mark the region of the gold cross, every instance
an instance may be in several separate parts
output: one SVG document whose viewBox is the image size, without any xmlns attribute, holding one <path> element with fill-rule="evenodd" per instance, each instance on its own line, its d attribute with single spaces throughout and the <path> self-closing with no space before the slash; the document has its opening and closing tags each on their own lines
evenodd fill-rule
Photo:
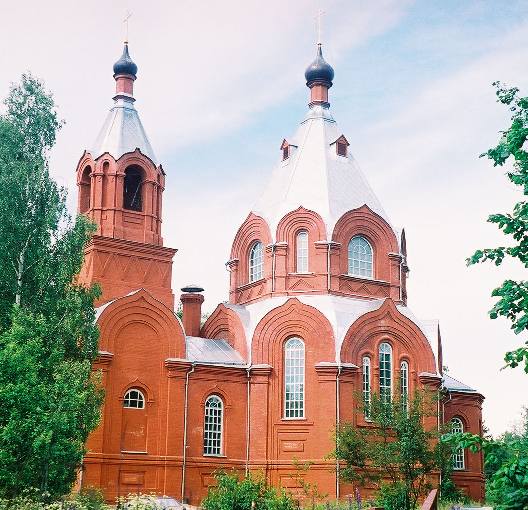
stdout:
<svg viewBox="0 0 528 510">
<path fill-rule="evenodd" d="M 128 11 L 123 21 L 123 22 L 125 25 L 125 43 L 128 43 L 129 33 L 129 19 L 132 15 L 132 12 Z"/>
</svg>

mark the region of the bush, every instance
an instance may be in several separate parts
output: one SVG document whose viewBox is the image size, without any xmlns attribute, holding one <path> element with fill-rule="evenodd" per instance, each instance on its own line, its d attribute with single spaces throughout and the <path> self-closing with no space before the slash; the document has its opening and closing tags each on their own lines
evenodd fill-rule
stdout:
<svg viewBox="0 0 528 510">
<path fill-rule="evenodd" d="M 206 510 L 293 510 L 297 508 L 297 504 L 293 498 L 283 490 L 279 491 L 269 486 L 262 476 L 247 475 L 240 480 L 236 473 L 228 474 L 221 472 L 215 475 L 217 482 L 217 486 L 209 489 L 208 494 L 202 502 L 202 507 Z"/>
</svg>

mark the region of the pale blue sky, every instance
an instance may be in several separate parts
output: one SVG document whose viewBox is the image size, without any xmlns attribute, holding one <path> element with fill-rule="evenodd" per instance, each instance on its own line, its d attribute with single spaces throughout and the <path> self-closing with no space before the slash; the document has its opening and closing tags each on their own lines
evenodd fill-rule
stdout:
<svg viewBox="0 0 528 510">
<path fill-rule="evenodd" d="M 54 92 L 66 123 L 53 154 L 53 172 L 70 190 L 70 203 L 75 204 L 74 169 L 83 150 L 93 142 L 111 104 L 114 87 L 111 66 L 121 53 L 124 11 L 131 8 L 130 51 L 139 68 L 136 86 L 137 107 L 156 152 L 167 173 L 163 229 L 167 245 L 179 248 L 174 267 L 174 289 L 193 281 L 206 287 L 206 311 L 227 297 L 227 274 L 224 267 L 235 231 L 249 211 L 278 158 L 280 141 L 294 132 L 305 113 L 308 93 L 303 80 L 304 69 L 314 56 L 314 15 L 321 6 L 326 12 L 323 21 L 324 54 L 336 71 L 331 97 L 333 113 L 351 144 L 351 149 L 396 227 L 406 227 L 410 263 L 409 304 L 419 318 L 440 318 L 446 361 L 452 375 L 479 389 L 487 398 L 484 410 L 485 421 L 496 434 L 504 430 L 519 413 L 522 405 L 527 405 L 528 376 L 519 371 L 500 371 L 503 352 L 521 342 L 504 322 L 488 320 L 486 312 L 492 305 L 490 290 L 508 276 L 523 278 L 525 271 L 512 264 L 500 270 L 493 267 L 465 268 L 464 259 L 476 248 L 505 241 L 484 219 L 490 212 L 508 210 L 517 196 L 499 170 L 477 156 L 497 140 L 497 131 L 506 126 L 507 112 L 496 104 L 491 82 L 498 79 L 520 86 L 528 95 L 528 3 L 520 1 L 405 1 L 401 0 L 211 1 L 127 0 L 74 2 L 63 0 L 45 3 L 34 0 L 16 4 L 0 0 L 2 11 L 11 13 L 0 18 L 0 96 L 26 69 L 41 77 Z"/>
</svg>

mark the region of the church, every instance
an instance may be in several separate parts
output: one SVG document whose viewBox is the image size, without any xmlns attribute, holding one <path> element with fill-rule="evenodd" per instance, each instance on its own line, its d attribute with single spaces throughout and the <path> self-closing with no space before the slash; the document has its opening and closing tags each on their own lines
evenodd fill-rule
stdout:
<svg viewBox="0 0 528 510">
<path fill-rule="evenodd" d="M 451 424 L 453 430 L 482 434 L 482 394 L 443 372 L 442 345 L 438 322 L 419 320 L 407 306 L 406 282 L 408 271 L 405 232 L 394 227 L 351 153 L 349 139 L 334 119 L 329 96 L 335 71 L 324 59 L 320 43 L 305 75 L 309 96 L 306 114 L 292 136 L 282 141 L 267 187 L 236 232 L 226 264 L 230 274 L 229 300 L 219 304 L 202 325 L 203 288 L 193 285 L 181 289 L 182 319 L 177 315 L 171 282 L 173 258 L 178 250 L 164 246 L 162 234 L 162 205 L 165 179 L 175 178 L 158 161 L 136 109 L 133 89 L 138 70 L 125 43 L 123 53 L 113 68 L 116 85 L 114 103 L 93 146 L 82 154 L 77 166 L 78 212 L 91 218 L 98 227 L 86 249 L 80 281 L 86 284 L 98 283 L 103 291 L 96 308 L 100 337 L 99 354 L 93 369 L 101 372 L 105 398 L 100 424 L 90 437 L 80 476 L 80 486 L 101 488 L 109 501 L 129 493 L 156 492 L 197 506 L 214 482 L 214 471 L 221 469 L 263 473 L 272 485 L 299 492 L 296 461 L 312 463 L 303 476 L 331 498 L 342 498 L 356 489 L 340 479 L 339 468 L 327 455 L 334 449 L 332 431 L 341 423 L 372 427 L 357 400 L 368 403 L 375 392 L 388 397 L 424 388 L 442 392 L 438 415 L 428 426 Z M 483 455 L 460 449 L 453 457 L 455 484 L 476 501 L 484 498 Z"/>
</svg>

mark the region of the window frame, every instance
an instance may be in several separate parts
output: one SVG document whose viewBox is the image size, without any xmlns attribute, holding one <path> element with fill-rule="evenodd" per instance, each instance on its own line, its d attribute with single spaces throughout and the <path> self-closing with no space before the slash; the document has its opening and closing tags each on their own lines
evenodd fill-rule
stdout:
<svg viewBox="0 0 528 510">
<path fill-rule="evenodd" d="M 212 457 L 224 457 L 224 408 L 225 408 L 223 399 L 217 394 L 211 394 L 206 398 L 204 406 L 203 449 L 203 456 Z M 220 409 L 220 415 L 208 414 L 208 410 L 219 409 Z M 217 402 L 216 408 L 209 404 L 214 400 Z M 219 426 L 219 431 L 210 427 Z M 208 417 L 212 420 L 208 423 Z M 215 451 L 207 451 L 207 449 L 213 450 Z"/>
<path fill-rule="evenodd" d="M 382 341 L 379 346 L 378 351 L 379 362 L 378 360 L 379 376 L 379 386 L 380 400 L 384 403 L 391 403 L 393 396 L 393 349 L 391 344 L 387 341 Z M 383 358 L 388 355 L 388 368 L 381 365 L 387 363 L 387 359 Z M 389 349 L 382 353 L 382 350 L 386 345 Z M 383 373 L 388 371 L 389 375 L 388 377 Z M 387 378 L 389 383 L 387 385 Z"/>
<path fill-rule="evenodd" d="M 362 361 L 362 390 L 364 410 L 364 416 L 366 421 L 371 421 L 370 412 L 372 396 L 372 367 L 371 360 L 370 356 L 363 356 Z"/>
<path fill-rule="evenodd" d="M 363 234 L 353 235 L 349 241 L 347 248 L 347 275 L 367 279 L 374 279 L 375 274 L 374 267 L 374 250 L 372 244 Z M 356 241 L 362 241 L 364 242 L 363 246 L 359 246 L 358 249 L 367 247 L 370 253 L 370 258 L 362 259 L 360 253 L 356 258 L 354 255 L 354 248 L 353 243 Z M 364 263 L 367 269 L 370 265 L 370 271 L 361 267 Z M 354 267 L 357 263 L 358 268 L 355 271 Z M 364 271 L 370 274 L 362 274 L 362 271 Z M 368 250 L 366 254 L 368 257 Z"/>
<path fill-rule="evenodd" d="M 400 362 L 400 398 L 402 406 L 408 413 L 409 410 L 409 362 L 405 359 Z"/>
<path fill-rule="evenodd" d="M 301 229 L 296 233 L 295 240 L 295 263 L 296 261 L 295 269 L 296 273 L 301 274 L 309 274 L 309 232 L 305 229 Z M 301 243 L 301 235 L 302 237 L 302 246 Z M 299 266 L 304 265 L 304 268 Z"/>
<path fill-rule="evenodd" d="M 249 251 L 248 262 L 248 279 L 249 283 L 253 283 L 257 281 L 262 279 L 264 274 L 264 253 L 263 244 L 260 240 L 256 240 L 251 246 Z M 260 260 L 257 262 L 254 261 L 254 253 L 257 248 L 259 248 L 260 254 Z"/>
<path fill-rule="evenodd" d="M 465 448 L 460 448 L 454 451 L 452 456 L 453 468 L 454 471 L 463 471 L 466 469 L 465 456 Z M 455 416 L 450 419 L 451 431 L 453 433 L 463 433 L 465 428 L 463 420 L 459 416 Z M 455 421 L 457 423 L 455 426 Z"/>
<path fill-rule="evenodd" d="M 284 366 L 283 373 L 283 387 L 284 395 L 283 414 L 283 419 L 288 420 L 297 420 L 306 418 L 306 390 L 305 386 L 306 376 L 306 352 L 305 343 L 301 337 L 291 337 L 284 342 L 283 351 Z M 290 350 L 294 342 L 300 345 L 293 347 L 301 352 L 302 356 L 293 357 L 289 357 L 290 352 L 295 354 L 295 351 Z M 297 373 L 288 373 L 289 369 L 297 370 Z M 298 362 L 289 367 L 289 361 Z M 302 380 L 296 379 L 300 371 Z M 290 376 L 292 381 L 287 381 Z M 288 395 L 294 395 L 288 399 Z M 296 408 L 295 404 L 299 404 Z"/>
<path fill-rule="evenodd" d="M 125 393 L 123 397 L 123 403 L 122 407 L 125 409 L 131 409 L 142 410 L 146 408 L 146 399 L 144 393 L 138 388 L 134 387 L 128 389 Z M 136 392 L 140 398 L 131 398 L 129 394 Z M 141 406 L 137 405 L 136 406 L 128 405 L 132 402 L 141 403 Z"/>
</svg>

